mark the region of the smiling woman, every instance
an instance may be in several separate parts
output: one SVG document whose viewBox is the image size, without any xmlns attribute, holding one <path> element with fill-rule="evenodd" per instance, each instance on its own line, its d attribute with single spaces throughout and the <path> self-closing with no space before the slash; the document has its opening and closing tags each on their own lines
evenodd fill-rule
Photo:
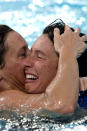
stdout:
<svg viewBox="0 0 87 131">
<path fill-rule="evenodd" d="M 0 52 L 1 50 L 0 55 L 1 57 L 0 62 L 1 65 L 0 74 L 1 79 L 2 77 L 1 82 L 1 87 L 3 84 L 3 83 L 7 82 L 7 86 L 5 87 L 10 87 L 5 89 L 16 89 L 17 89 L 21 87 L 22 88 L 24 87 L 24 83 L 25 79 L 24 74 L 24 68 L 27 63 L 27 55 L 29 51 L 27 44 L 21 35 L 20 35 L 12 29 L 9 27 L 4 25 L 0 25 L 0 41 L 1 39 L 0 44 Z M 2 92 L 4 90 L 3 86 L 1 89 Z"/>
<path fill-rule="evenodd" d="M 47 36 L 48 35 L 41 35 L 35 42 L 33 46 L 32 45 L 31 54 L 32 59 L 30 61 L 30 68 L 26 69 L 26 74 L 31 75 L 37 79 L 32 80 L 30 79 L 26 79 L 25 87 L 28 92 L 31 93 L 40 93 L 44 92 L 46 88 L 50 83 L 56 74 L 57 70 L 58 57 L 57 56 L 55 53 L 55 48 L 54 50 L 53 45 L 52 43 Z"/>
</svg>

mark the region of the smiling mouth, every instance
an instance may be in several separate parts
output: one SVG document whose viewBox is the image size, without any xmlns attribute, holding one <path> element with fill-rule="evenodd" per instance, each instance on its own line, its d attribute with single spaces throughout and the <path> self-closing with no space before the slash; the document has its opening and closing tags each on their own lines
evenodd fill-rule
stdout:
<svg viewBox="0 0 87 131">
<path fill-rule="evenodd" d="M 35 75 L 26 74 L 26 79 L 31 80 L 37 80 L 39 78 Z"/>
</svg>

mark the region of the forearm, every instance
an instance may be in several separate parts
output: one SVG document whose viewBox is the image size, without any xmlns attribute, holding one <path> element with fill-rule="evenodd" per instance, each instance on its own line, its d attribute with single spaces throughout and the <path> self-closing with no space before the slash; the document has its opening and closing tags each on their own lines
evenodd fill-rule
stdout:
<svg viewBox="0 0 87 131">
<path fill-rule="evenodd" d="M 79 80 L 78 69 L 78 65 L 76 60 L 74 56 L 67 51 L 68 52 L 63 52 L 60 56 L 58 70 L 55 80 L 56 81 L 52 83 L 52 87 L 51 85 L 48 89 L 47 87 L 46 93 L 50 102 L 51 102 L 50 109 L 51 107 L 55 108 L 53 110 L 57 111 L 59 113 L 66 113 L 69 111 L 67 110 L 72 111 L 73 109 L 76 105 L 78 99 L 79 85 Z"/>
</svg>

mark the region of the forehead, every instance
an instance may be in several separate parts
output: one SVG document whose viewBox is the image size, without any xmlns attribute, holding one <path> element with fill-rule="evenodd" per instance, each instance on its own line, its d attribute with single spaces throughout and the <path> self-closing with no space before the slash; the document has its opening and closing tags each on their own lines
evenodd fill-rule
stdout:
<svg viewBox="0 0 87 131">
<path fill-rule="evenodd" d="M 45 52 L 52 51 L 54 50 L 53 45 L 53 44 L 46 34 L 44 34 L 40 36 L 34 43 L 32 47 L 32 50 L 40 50 Z"/>
<path fill-rule="evenodd" d="M 8 47 L 12 48 L 10 47 L 14 48 L 17 47 L 17 48 L 22 46 L 27 45 L 27 44 L 23 37 L 18 33 L 14 31 L 12 31 L 8 33 L 6 40 L 6 42 L 8 46 Z"/>
</svg>

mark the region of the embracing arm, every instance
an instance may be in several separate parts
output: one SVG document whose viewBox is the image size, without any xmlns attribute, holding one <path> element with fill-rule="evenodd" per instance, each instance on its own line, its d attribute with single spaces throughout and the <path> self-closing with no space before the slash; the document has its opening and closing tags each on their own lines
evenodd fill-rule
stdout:
<svg viewBox="0 0 87 131">
<path fill-rule="evenodd" d="M 60 54 L 59 65 L 58 71 L 59 70 L 57 73 L 58 73 L 54 81 L 53 82 L 52 88 L 47 88 L 47 92 L 49 95 L 50 100 L 52 104 L 51 103 L 50 109 L 54 104 L 53 109 L 54 110 L 59 113 L 68 113 L 73 112 L 77 103 L 79 90 L 79 80 L 78 65 L 76 59 L 73 54 L 69 54 L 72 52 L 65 50 L 67 51 L 62 52 L 62 54 Z M 55 84 L 54 82 L 55 80 Z"/>
<path fill-rule="evenodd" d="M 59 54 L 59 58 L 58 69 L 56 76 L 49 87 L 46 90 L 47 99 L 51 102 L 49 103 L 48 101 L 49 106 L 49 109 L 59 113 L 68 113 L 73 112 L 75 107 L 77 103 L 78 98 L 79 86 L 79 79 L 78 66 L 76 58 L 76 49 L 74 52 L 73 48 L 75 48 L 74 42 L 71 36 L 72 35 L 73 35 L 71 31 L 69 30 L 67 30 L 63 36 L 58 35 L 58 31 L 55 31 L 54 45 L 57 52 L 58 50 Z M 68 38 L 68 42 L 67 40 Z"/>
</svg>

